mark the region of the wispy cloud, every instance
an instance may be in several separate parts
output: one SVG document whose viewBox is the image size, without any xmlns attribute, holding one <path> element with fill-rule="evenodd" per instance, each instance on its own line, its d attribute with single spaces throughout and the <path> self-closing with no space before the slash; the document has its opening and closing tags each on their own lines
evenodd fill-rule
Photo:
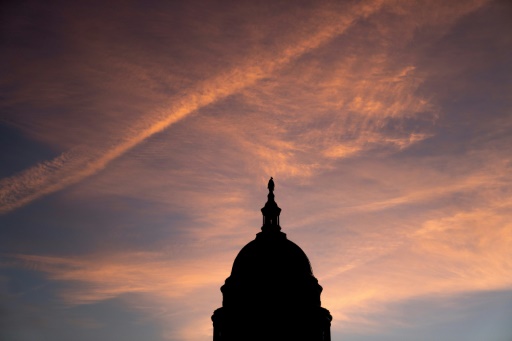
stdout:
<svg viewBox="0 0 512 341">
<path fill-rule="evenodd" d="M 47 253 L 18 248 L 20 237 L 12 237 L 10 262 L 1 265 L 38 271 L 47 281 L 58 282 L 58 297 L 71 306 L 105 301 L 117 297 L 127 301 L 147 318 L 162 321 L 163 338 L 199 340 L 211 336 L 210 314 L 221 302 L 220 286 L 228 274 L 236 252 L 258 232 L 268 176 L 276 177 L 278 204 L 283 208 L 282 225 L 289 238 L 305 250 L 324 289 L 321 301 L 334 314 L 334 332 L 345 330 L 365 332 L 389 327 L 372 318 L 376 314 L 393 316 L 392 307 L 412 300 L 512 288 L 510 173 L 510 124 L 502 95 L 475 81 L 472 92 L 480 101 L 463 103 L 451 91 L 452 84 L 466 83 L 465 73 L 482 79 L 480 59 L 473 59 L 473 33 L 460 40 L 460 23 L 467 14 L 481 7 L 486 1 L 444 2 L 377 1 L 312 5 L 307 10 L 283 11 L 241 7 L 209 14 L 210 8 L 193 8 L 205 15 L 205 27 L 192 20 L 180 28 L 194 31 L 185 37 L 193 42 L 183 49 L 166 48 L 158 57 L 148 59 L 146 48 L 123 51 L 126 46 L 113 44 L 114 55 L 105 51 L 106 42 L 91 40 L 81 52 L 90 54 L 115 71 L 100 72 L 90 65 L 84 65 L 88 86 L 101 92 L 117 89 L 116 96 L 86 94 L 100 103 L 89 108 L 89 115 L 51 113 L 52 120 L 10 118 L 24 133 L 62 151 L 62 155 L 0 181 L 0 212 L 6 213 L 76 183 L 59 197 L 89 218 L 97 229 L 86 230 L 83 222 L 59 214 L 59 219 L 71 221 L 64 233 L 87 235 L 93 241 L 80 256 L 44 247 Z M 239 11 L 274 19 L 245 22 L 221 45 L 222 23 L 236 21 Z M 37 95 L 34 87 L 22 93 L 10 103 L 32 96 L 45 105 L 56 100 L 71 109 L 70 96 L 60 92 Z M 40 228 L 51 237 L 57 231 L 50 222 Z M 501 108 L 480 99 L 500 97 Z M 162 33 L 163 21 L 156 20 L 154 31 Z M 471 45 L 471 50 L 455 45 L 459 40 Z M 37 211 L 33 219 L 52 220 Z M 38 240 L 24 241 L 25 245 L 40 245 Z M 457 77 L 449 72 L 456 63 Z M 187 61 L 166 57 L 175 54 Z M 101 229 L 109 233 L 91 236 Z M 180 326 L 168 328 L 169 320 Z M 118 51 L 129 54 L 125 60 Z"/>
<path fill-rule="evenodd" d="M 380 312 L 390 304 L 420 297 L 461 294 L 466 292 L 500 290 L 512 286 L 512 265 L 511 261 L 512 227 L 505 213 L 510 211 L 511 203 L 498 200 L 475 209 L 465 211 L 457 210 L 437 218 L 427 218 L 416 228 L 403 229 L 374 232 L 361 230 L 361 234 L 355 237 L 335 237 L 319 234 L 309 237 L 309 243 L 300 243 L 314 260 L 315 269 L 324 288 L 323 301 L 336 318 L 334 328 L 366 328 L 368 323 L 363 316 Z M 52 280 L 65 283 L 64 288 L 60 293 L 62 299 L 69 304 L 90 303 L 130 294 L 138 294 L 163 299 L 169 304 L 207 292 L 210 300 L 215 301 L 212 292 L 216 292 L 228 273 L 233 257 L 232 251 L 221 255 L 214 249 L 215 257 L 188 259 L 180 259 L 164 253 L 130 253 L 93 255 L 78 257 L 56 257 L 32 255 L 12 255 L 12 261 L 7 265 L 40 271 Z M 319 254 L 318 248 L 311 248 L 312 244 L 336 247 L 337 251 L 327 248 Z M 301 235 L 287 229 L 288 234 L 294 241 Z M 180 332 L 198 334 L 186 328 Z M 203 307 L 199 313 L 204 315 L 208 307 Z M 154 300 L 148 297 L 146 304 Z M 193 323 L 196 327 L 202 323 Z"/>
<path fill-rule="evenodd" d="M 329 295 L 323 299 L 329 303 L 337 317 L 337 325 L 357 325 L 357 317 L 384 309 L 390 302 L 397 302 L 420 297 L 461 294 L 466 292 L 499 290 L 509 288 L 512 283 L 510 256 L 510 224 L 494 209 L 465 212 L 439 219 L 426 221 L 421 229 L 398 247 L 388 249 L 385 254 L 352 267 L 344 268 L 342 273 L 336 279 L 326 279 L 327 288 L 342 287 L 344 295 Z"/>
<path fill-rule="evenodd" d="M 209 285 L 218 284 L 220 278 L 225 277 L 225 269 L 219 266 L 218 258 L 208 263 L 203 260 L 173 260 L 161 254 L 141 253 L 131 253 L 106 256 L 99 255 L 85 258 L 72 258 L 26 255 L 16 255 L 12 256 L 22 267 L 43 272 L 53 280 L 75 283 L 62 292 L 62 298 L 69 304 L 79 304 L 95 302 L 131 293 L 149 293 L 163 295 L 169 298 L 182 297 L 199 288 Z"/>
<path fill-rule="evenodd" d="M 83 146 L 77 151 L 66 152 L 56 159 L 36 166 L 24 171 L 20 174 L 2 180 L 0 197 L 1 203 L 1 212 L 6 212 L 24 205 L 44 195 L 54 192 L 79 181 L 103 169 L 107 164 L 149 137 L 163 130 L 197 110 L 235 93 L 259 80 L 272 74 L 274 71 L 307 52 L 318 47 L 337 36 L 347 29 L 356 19 L 367 16 L 379 8 L 378 2 L 369 2 L 356 6 L 347 14 L 343 14 L 324 12 L 313 21 L 320 27 L 315 27 L 299 40 L 281 47 L 277 53 L 266 56 L 260 56 L 256 59 L 249 57 L 248 61 L 242 63 L 231 70 L 199 84 L 189 91 L 173 99 L 166 108 L 144 115 L 144 119 L 138 123 L 130 130 L 105 146 L 99 146 L 93 149 Z"/>
<path fill-rule="evenodd" d="M 412 65 L 401 66 L 386 56 L 394 47 L 384 47 L 384 51 L 370 51 L 363 45 L 337 56 L 336 63 L 328 66 L 329 72 L 307 61 L 298 63 L 299 58 L 315 51 L 320 58 L 333 58 L 324 52 L 323 47 L 344 32 L 361 18 L 367 18 L 384 7 L 382 1 L 372 1 L 350 6 L 328 6 L 316 8 L 307 23 L 311 29 L 284 35 L 288 41 L 280 41 L 281 36 L 274 40 L 280 44 L 268 51 L 262 50 L 234 61 L 228 70 L 220 71 L 206 80 L 199 81 L 165 100 L 158 93 L 158 106 L 143 113 L 141 118 L 130 117 L 108 124 L 107 135 L 91 137 L 94 143 L 80 142 L 57 158 L 39 164 L 0 181 L 0 212 L 8 212 L 45 195 L 62 189 L 102 170 L 111 162 L 155 134 L 164 130 L 193 113 L 243 90 L 243 99 L 259 110 L 276 115 L 286 128 L 282 138 L 261 133 L 259 140 L 244 140 L 245 150 L 251 150 L 261 164 L 266 166 L 261 170 L 271 174 L 311 176 L 323 161 L 309 157 L 309 161 L 298 162 L 297 152 L 320 154 L 332 159 L 348 157 L 373 146 L 388 145 L 403 148 L 429 137 L 429 133 L 420 131 L 383 131 L 389 120 L 427 115 L 426 119 L 432 119 L 436 113 L 428 101 L 415 93 L 422 81 Z M 434 19 L 449 22 L 482 4 L 476 3 L 466 6 L 456 6 L 441 19 Z M 137 65 L 132 63 L 127 72 L 134 72 L 138 78 L 145 78 L 145 70 L 137 70 Z M 235 126 L 236 130 L 255 136 L 252 127 Z M 394 28 L 391 32 L 378 32 L 389 39 L 402 30 Z M 310 127 L 323 122 L 328 125 L 321 131 Z M 275 122 L 271 122 L 258 128 L 266 132 Z M 285 139 L 290 134 L 301 137 L 301 141 Z M 253 121 L 250 114 L 245 114 L 247 121 Z M 412 29 L 419 23 L 410 23 Z M 334 46 L 330 44 L 330 52 Z"/>
</svg>

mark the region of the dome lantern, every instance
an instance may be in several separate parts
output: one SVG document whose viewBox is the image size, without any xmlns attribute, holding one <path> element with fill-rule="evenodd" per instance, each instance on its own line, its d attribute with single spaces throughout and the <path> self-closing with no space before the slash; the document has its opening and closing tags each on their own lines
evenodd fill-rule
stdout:
<svg viewBox="0 0 512 341">
<path fill-rule="evenodd" d="M 273 192 L 275 185 L 272 176 L 268 183 L 267 187 L 269 191 L 267 197 L 268 197 L 267 201 L 265 205 L 261 210 L 263 217 L 263 222 L 262 231 L 280 231 L 281 229 L 279 222 L 279 218 L 281 210 L 275 201 L 275 197 Z"/>
</svg>

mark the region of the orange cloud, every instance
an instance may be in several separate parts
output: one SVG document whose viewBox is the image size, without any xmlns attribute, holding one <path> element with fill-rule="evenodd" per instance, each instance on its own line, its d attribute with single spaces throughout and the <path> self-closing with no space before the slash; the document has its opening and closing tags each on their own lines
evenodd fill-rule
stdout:
<svg viewBox="0 0 512 341">
<path fill-rule="evenodd" d="M 14 258 L 21 266 L 46 273 L 50 279 L 76 284 L 62 293 L 62 297 L 68 304 L 83 304 L 111 298 L 130 293 L 157 293 L 168 298 L 182 297 L 199 288 L 210 285 L 218 284 L 220 279 L 226 276 L 226 268 L 222 266 L 222 261 L 205 262 L 204 259 L 195 261 L 191 260 L 172 260 L 159 254 L 143 253 L 131 253 L 108 256 L 95 256 L 83 258 L 71 258 L 29 255 L 13 255 Z"/>
<path fill-rule="evenodd" d="M 442 34 L 459 18 L 483 3 L 477 2 L 450 4 L 430 3 L 415 17 L 417 3 L 394 1 L 383 5 L 386 10 L 403 14 L 404 20 L 388 27 L 384 21 L 371 15 L 379 7 L 365 8 L 333 28 L 338 13 L 324 14 L 331 17 L 327 29 L 307 33 L 297 46 L 290 42 L 273 61 L 268 55 L 259 55 L 177 97 L 170 108 L 149 115 L 122 134 L 117 144 L 78 148 L 2 182 L 1 202 L 6 212 L 93 174 L 145 139 L 169 127 L 182 118 L 188 117 L 184 141 L 200 139 L 207 147 L 203 151 L 183 147 L 171 156 L 158 158 L 165 165 L 160 168 L 149 166 L 143 160 L 159 155 L 176 141 L 169 137 L 143 147 L 145 153 L 119 160 L 85 186 L 78 186 L 71 195 L 80 196 L 114 194 L 163 204 L 167 211 L 193 212 L 195 226 L 186 231 L 195 244 L 208 240 L 217 247 L 222 243 L 223 249 L 192 259 L 178 259 L 164 253 L 127 253 L 119 255 L 94 255 L 72 258 L 17 254 L 17 261 L 44 273 L 51 279 L 67 283 L 62 297 L 70 304 L 94 302 L 129 293 L 144 294 L 144 302 L 149 306 L 184 304 L 184 300 L 212 297 L 215 302 L 196 315 L 202 320 L 191 319 L 178 330 L 165 332 L 169 338 L 197 339 L 211 335 L 209 315 L 220 302 L 219 287 L 227 276 L 236 251 L 257 232 L 262 196 L 253 197 L 255 178 L 264 184 L 268 177 L 260 173 L 281 177 L 289 193 L 278 191 L 278 201 L 283 209 L 283 228 L 290 238 L 302 246 L 312 260 L 315 272 L 324 288 L 323 304 L 333 312 L 336 330 L 351 328 L 382 328 L 367 318 L 369 313 L 385 311 L 392 304 L 414 298 L 510 288 L 512 284 L 510 202 L 507 196 L 510 185 L 509 157 L 505 151 L 482 147 L 467 153 L 406 158 L 364 158 L 374 149 L 402 150 L 435 135 L 429 129 L 418 131 L 406 126 L 407 120 L 419 118 L 431 123 L 444 114 L 432 99 L 421 96 L 419 90 L 428 76 L 415 67 L 414 58 L 398 59 L 399 47 L 413 37 L 416 25 L 435 25 Z M 346 42 L 338 46 L 335 38 L 362 14 L 374 24 L 387 46 L 371 49 Z M 233 94 L 229 99 L 244 105 L 244 114 L 213 105 Z M 337 60 L 324 64 L 316 61 L 330 55 L 321 45 L 335 51 Z M 215 112 L 198 119 L 189 114 L 201 108 Z M 389 122 L 397 124 L 397 128 L 389 129 Z"/>
<path fill-rule="evenodd" d="M 99 145 L 92 149 L 84 145 L 64 154 L 53 160 L 37 165 L 9 178 L 2 179 L 0 193 L 0 212 L 4 213 L 24 205 L 40 197 L 64 188 L 98 172 L 111 162 L 149 137 L 167 128 L 197 110 L 237 92 L 274 72 L 305 53 L 317 48 L 345 31 L 357 19 L 369 15 L 379 9 L 379 1 L 364 2 L 347 13 L 340 14 L 323 11 L 314 21 L 313 29 L 304 35 L 300 34 L 298 40 L 281 47 L 278 53 L 265 56 L 257 56 L 241 63 L 227 72 L 222 73 L 196 86 L 177 97 L 165 108 L 145 115 L 143 120 L 135 124 L 113 141 L 109 141 L 107 145 Z"/>
</svg>

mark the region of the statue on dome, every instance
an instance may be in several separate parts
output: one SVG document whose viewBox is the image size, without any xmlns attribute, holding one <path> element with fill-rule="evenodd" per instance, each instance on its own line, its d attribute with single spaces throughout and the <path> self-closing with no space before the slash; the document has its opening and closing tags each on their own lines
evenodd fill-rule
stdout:
<svg viewBox="0 0 512 341">
<path fill-rule="evenodd" d="M 274 190 L 275 185 L 273 179 L 273 177 L 271 177 L 268 183 L 267 189 L 268 187 L 269 191 L 269 192 L 273 192 Z"/>
</svg>

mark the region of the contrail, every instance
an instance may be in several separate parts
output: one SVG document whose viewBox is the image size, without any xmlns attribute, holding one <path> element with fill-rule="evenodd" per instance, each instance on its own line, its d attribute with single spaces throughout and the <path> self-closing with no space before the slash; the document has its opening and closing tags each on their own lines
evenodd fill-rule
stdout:
<svg viewBox="0 0 512 341">
<path fill-rule="evenodd" d="M 200 84 L 191 91 L 186 92 L 165 110 L 151 113 L 144 123 L 145 127 L 126 136 L 112 145 L 99 149 L 85 146 L 81 146 L 64 153 L 52 160 L 40 163 L 13 176 L 0 180 L 0 213 L 5 213 L 25 205 L 38 198 L 60 190 L 100 171 L 112 161 L 154 134 L 160 132 L 199 109 L 223 99 L 257 82 L 307 52 L 317 48 L 341 34 L 356 20 L 362 17 L 366 17 L 380 8 L 383 1 L 370 1 L 352 9 L 345 17 L 325 10 L 317 20 L 319 29 L 314 32 L 297 44 L 290 44 L 278 53 L 270 55 L 264 60 L 249 60 L 245 63 L 229 71 Z"/>
</svg>

